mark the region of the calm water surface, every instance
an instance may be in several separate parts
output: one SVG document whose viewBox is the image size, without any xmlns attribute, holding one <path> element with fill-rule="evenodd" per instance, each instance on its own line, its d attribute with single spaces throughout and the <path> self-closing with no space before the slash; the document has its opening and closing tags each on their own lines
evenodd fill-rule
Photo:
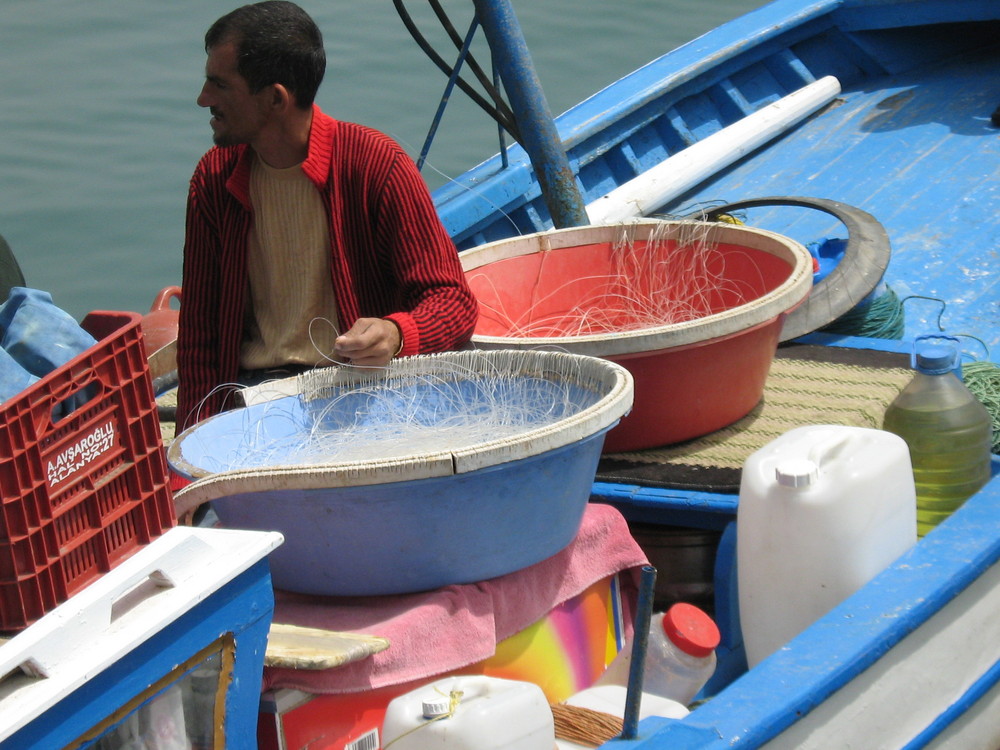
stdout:
<svg viewBox="0 0 1000 750">
<path fill-rule="evenodd" d="M 185 190 L 196 160 L 212 144 L 207 112 L 194 105 L 204 74 L 203 33 L 213 20 L 240 3 L 226 0 L 1 0 L 0 21 L 0 232 L 14 249 L 29 285 L 50 291 L 56 303 L 78 318 L 93 309 L 147 310 L 158 289 L 180 282 Z M 559 113 L 651 59 L 748 10 L 764 5 L 764 0 L 515 0 L 514 5 L 553 114 Z M 323 30 L 328 53 L 328 72 L 317 102 L 331 115 L 372 125 L 394 136 L 416 158 L 447 80 L 413 43 L 389 0 L 301 0 Z M 497 151 L 496 126 L 461 94 L 454 95 L 423 171 L 433 189 Z M 454 56 L 423 1 L 412 0 L 406 5 L 428 37 L 448 60 Z M 471 20 L 471 1 L 451 0 L 443 3 L 462 34 Z"/>
</svg>

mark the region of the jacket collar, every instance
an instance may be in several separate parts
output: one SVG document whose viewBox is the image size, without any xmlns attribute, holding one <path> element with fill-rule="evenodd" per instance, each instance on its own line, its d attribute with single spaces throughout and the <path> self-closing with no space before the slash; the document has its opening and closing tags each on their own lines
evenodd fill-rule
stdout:
<svg viewBox="0 0 1000 750">
<path fill-rule="evenodd" d="M 332 146 L 338 122 L 324 113 L 314 104 L 306 159 L 302 163 L 303 172 L 321 190 L 327 183 L 328 177 L 331 172 Z M 235 147 L 237 153 L 235 166 L 226 183 L 227 189 L 247 210 L 251 209 L 249 188 L 253 151 L 247 144 L 240 144 Z"/>
</svg>

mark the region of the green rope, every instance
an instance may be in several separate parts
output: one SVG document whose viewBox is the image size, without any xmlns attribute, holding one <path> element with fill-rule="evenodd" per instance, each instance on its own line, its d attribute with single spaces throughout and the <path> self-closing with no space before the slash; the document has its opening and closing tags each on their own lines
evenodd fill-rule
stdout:
<svg viewBox="0 0 1000 750">
<path fill-rule="evenodd" d="M 825 332 L 856 336 L 886 339 L 903 339 L 904 328 L 903 302 L 893 290 L 887 286 L 884 293 L 875 297 L 868 304 L 862 303 L 821 329 Z"/>
<path fill-rule="evenodd" d="M 986 361 L 976 361 L 962 364 L 962 373 L 964 382 L 967 388 L 983 403 L 991 417 L 992 423 L 992 452 L 1000 455 L 1000 365 Z"/>
</svg>

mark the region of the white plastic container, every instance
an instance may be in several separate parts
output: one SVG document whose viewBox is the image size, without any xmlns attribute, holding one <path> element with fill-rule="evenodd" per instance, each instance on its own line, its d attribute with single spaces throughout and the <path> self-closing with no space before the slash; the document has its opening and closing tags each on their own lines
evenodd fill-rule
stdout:
<svg viewBox="0 0 1000 750">
<path fill-rule="evenodd" d="M 801 427 L 789 431 L 750 456 L 743 467 L 737 519 L 737 559 L 740 621 L 749 666 L 753 667 L 869 581 L 916 542 L 916 496 L 907 445 L 899 436 L 879 430 L 856 427 L 826 425 Z"/>
<path fill-rule="evenodd" d="M 646 693 L 676 701 L 683 705 L 688 705 L 712 675 L 716 666 L 715 650 L 720 641 L 720 633 L 714 621 L 702 610 L 688 603 L 676 603 L 666 613 L 656 613 L 651 617 L 644 669 L 642 690 Z M 631 665 L 632 643 L 630 639 L 596 683 L 600 685 L 627 685 Z"/>
<path fill-rule="evenodd" d="M 438 748 L 453 750 L 551 750 L 555 744 L 554 722 L 549 703 L 540 687 L 532 683 L 482 676 L 458 676 L 440 680 L 395 698 L 388 705 L 383 723 L 382 748 L 391 744 L 392 750 L 432 750 Z"/>
<path fill-rule="evenodd" d="M 593 686 L 574 695 L 563 702 L 569 705 L 599 711 L 623 719 L 627 693 L 627 687 L 614 684 Z M 639 720 L 652 716 L 680 719 L 685 717 L 690 712 L 684 705 L 676 701 L 643 692 L 640 700 L 639 713 Z M 557 739 L 555 745 L 558 750 L 575 750 L 586 746 L 567 740 Z"/>
</svg>

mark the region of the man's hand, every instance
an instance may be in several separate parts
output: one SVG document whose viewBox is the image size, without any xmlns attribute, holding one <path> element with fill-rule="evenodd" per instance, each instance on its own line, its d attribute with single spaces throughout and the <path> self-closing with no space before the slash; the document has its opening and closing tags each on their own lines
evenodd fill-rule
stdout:
<svg viewBox="0 0 1000 750">
<path fill-rule="evenodd" d="M 401 343 L 401 335 L 397 326 L 389 320 L 377 318 L 359 318 L 351 329 L 338 337 L 334 343 L 334 352 L 337 357 L 355 365 L 377 367 L 386 366 L 400 349 Z"/>
</svg>

